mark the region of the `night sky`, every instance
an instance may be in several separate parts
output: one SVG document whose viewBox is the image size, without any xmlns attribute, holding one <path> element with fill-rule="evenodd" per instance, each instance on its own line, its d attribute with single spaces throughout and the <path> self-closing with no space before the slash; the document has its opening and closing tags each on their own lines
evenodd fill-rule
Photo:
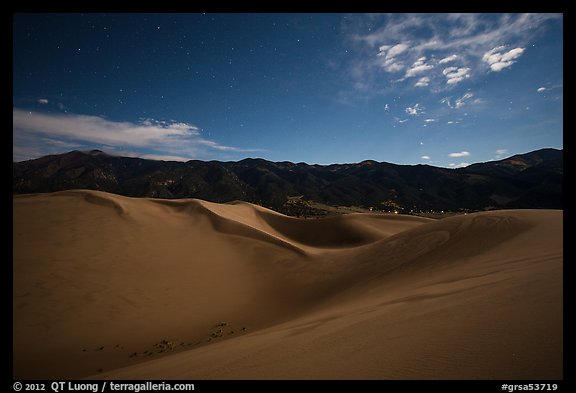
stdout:
<svg viewBox="0 0 576 393">
<path fill-rule="evenodd" d="M 228 161 L 257 156 L 268 160 L 324 164 L 359 162 L 368 159 L 403 164 L 427 164 L 452 168 L 497 159 L 546 147 L 563 148 L 563 15 L 554 14 L 402 14 L 380 15 L 348 14 L 14 14 L 13 21 L 13 161 L 20 161 L 73 150 L 100 149 L 110 154 L 179 161 L 194 159 Z"/>
</svg>

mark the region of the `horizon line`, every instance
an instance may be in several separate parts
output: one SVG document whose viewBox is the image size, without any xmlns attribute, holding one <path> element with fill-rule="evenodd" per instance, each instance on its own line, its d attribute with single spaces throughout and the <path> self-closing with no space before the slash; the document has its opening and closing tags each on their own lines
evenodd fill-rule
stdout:
<svg viewBox="0 0 576 393">
<path fill-rule="evenodd" d="M 113 157 L 124 158 L 130 158 L 154 161 L 186 163 L 193 161 L 206 162 L 220 162 L 224 163 L 239 162 L 246 160 L 260 160 L 273 163 L 288 163 L 296 165 L 304 164 L 310 166 L 354 165 L 371 162 L 381 164 L 388 164 L 400 166 L 427 166 L 446 169 L 461 169 L 471 165 L 489 162 L 501 161 L 509 159 L 515 156 L 527 154 L 543 150 L 554 150 L 563 152 L 563 148 L 545 147 L 520 153 L 513 154 L 509 156 L 490 160 L 473 162 L 463 167 L 436 166 L 429 163 L 402 164 L 386 161 L 379 161 L 374 159 L 368 158 L 361 161 L 353 162 L 336 162 L 328 164 L 310 163 L 302 161 L 298 162 L 287 160 L 274 161 L 260 157 L 247 157 L 237 160 L 227 160 L 229 161 L 215 160 L 191 159 L 185 160 L 169 159 L 178 157 L 165 156 L 167 159 L 159 158 L 163 156 L 145 155 L 129 155 L 115 154 L 98 148 L 83 150 L 76 149 L 60 153 L 49 154 L 33 158 L 17 161 L 13 160 L 13 164 L 36 160 L 52 156 L 64 155 L 76 152 L 90 155 L 99 153 Z"/>
</svg>

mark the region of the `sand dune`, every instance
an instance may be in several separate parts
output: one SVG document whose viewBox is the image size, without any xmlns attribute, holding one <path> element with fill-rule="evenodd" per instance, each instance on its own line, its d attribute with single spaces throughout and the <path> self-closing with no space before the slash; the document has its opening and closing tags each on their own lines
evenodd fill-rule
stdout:
<svg viewBox="0 0 576 393">
<path fill-rule="evenodd" d="M 509 210 L 462 215 L 440 220 L 398 215 L 354 214 L 326 219 L 308 220 L 291 218 L 248 203 L 216 204 L 198 200 L 133 199 L 95 191 L 68 191 L 50 194 L 25 195 L 13 197 L 13 257 L 14 378 L 193 379 L 558 379 L 563 377 L 562 284 L 563 244 L 562 210 Z"/>
</svg>

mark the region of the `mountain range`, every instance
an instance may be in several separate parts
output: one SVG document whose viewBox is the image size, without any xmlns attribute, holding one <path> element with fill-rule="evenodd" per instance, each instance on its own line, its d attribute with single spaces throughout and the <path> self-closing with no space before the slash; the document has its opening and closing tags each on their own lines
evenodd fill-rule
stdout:
<svg viewBox="0 0 576 393">
<path fill-rule="evenodd" d="M 495 161 L 473 164 L 463 168 L 449 169 L 425 165 L 400 165 L 369 160 L 351 164 L 313 165 L 304 163 L 276 162 L 250 158 L 235 162 L 204 161 L 172 162 L 110 155 L 99 150 L 77 151 L 13 163 L 13 194 L 52 192 L 71 189 L 85 189 L 105 191 L 126 196 L 173 199 L 178 198 L 196 198 L 214 202 L 225 202 L 240 200 L 258 204 L 290 214 L 290 207 L 307 206 L 312 202 L 335 206 L 353 206 L 406 213 L 429 211 L 471 211 L 516 208 L 563 208 L 563 150 L 547 148 Z"/>
</svg>

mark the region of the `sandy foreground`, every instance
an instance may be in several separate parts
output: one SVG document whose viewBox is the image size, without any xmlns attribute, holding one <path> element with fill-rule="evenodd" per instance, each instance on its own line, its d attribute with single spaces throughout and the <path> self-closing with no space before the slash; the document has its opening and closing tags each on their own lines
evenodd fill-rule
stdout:
<svg viewBox="0 0 576 393">
<path fill-rule="evenodd" d="M 13 197 L 13 373 L 15 378 L 80 379 L 560 379 L 563 375 L 563 286 L 563 212 L 555 210 L 513 210 L 468 214 L 437 220 L 398 215 L 353 214 L 325 219 L 293 219 L 248 203 L 216 204 L 198 200 L 135 199 L 94 191 L 67 191 L 50 194 L 22 195 Z"/>
</svg>

